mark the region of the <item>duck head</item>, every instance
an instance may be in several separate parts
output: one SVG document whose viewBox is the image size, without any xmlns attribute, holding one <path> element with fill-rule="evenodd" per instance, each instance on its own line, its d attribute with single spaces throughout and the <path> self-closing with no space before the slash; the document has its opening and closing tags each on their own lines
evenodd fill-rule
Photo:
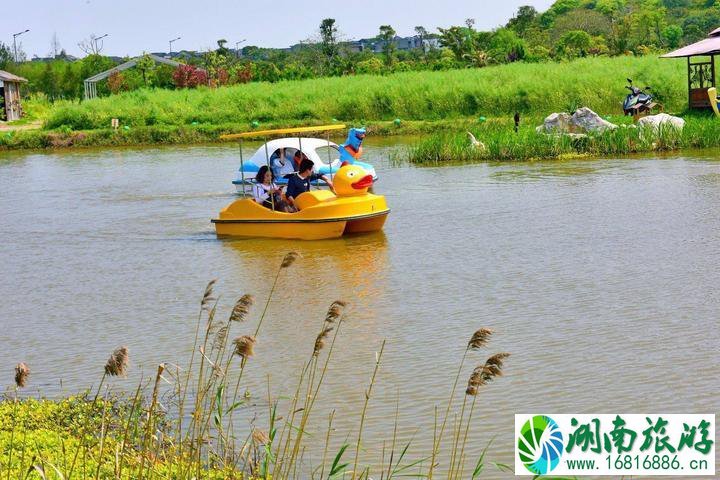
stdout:
<svg viewBox="0 0 720 480">
<path fill-rule="evenodd" d="M 357 196 L 366 194 L 368 190 L 373 184 L 373 178 L 361 167 L 344 163 L 342 167 L 333 175 L 333 183 L 335 192 L 337 196 Z"/>
</svg>

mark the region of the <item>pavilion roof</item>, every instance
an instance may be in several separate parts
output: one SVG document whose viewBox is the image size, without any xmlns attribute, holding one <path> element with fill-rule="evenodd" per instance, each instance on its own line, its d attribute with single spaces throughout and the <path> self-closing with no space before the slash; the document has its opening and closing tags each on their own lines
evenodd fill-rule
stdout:
<svg viewBox="0 0 720 480">
<path fill-rule="evenodd" d="M 18 76 L 6 71 L 0 70 L 0 80 L 10 82 L 27 82 L 27 79 Z"/>
<path fill-rule="evenodd" d="M 720 54 L 720 28 L 719 28 L 712 31 L 707 38 L 704 39 L 661 56 L 661 58 L 674 58 L 711 55 Z"/>
</svg>

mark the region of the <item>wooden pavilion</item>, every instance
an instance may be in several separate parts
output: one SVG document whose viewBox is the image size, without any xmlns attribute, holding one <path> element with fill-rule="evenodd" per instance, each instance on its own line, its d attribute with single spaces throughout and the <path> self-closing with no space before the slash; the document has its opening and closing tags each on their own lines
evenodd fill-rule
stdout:
<svg viewBox="0 0 720 480">
<path fill-rule="evenodd" d="M 664 55 L 660 58 L 687 58 L 688 97 L 689 107 L 693 109 L 703 109 L 711 107 L 708 92 L 710 88 L 716 87 L 716 79 L 715 56 L 720 54 L 720 27 L 710 33 L 708 37 L 702 40 Z"/>
<path fill-rule="evenodd" d="M 20 84 L 28 82 L 26 79 L 0 69 L 0 121 L 10 121 L 19 120 L 22 116 L 22 111 L 20 91 Z"/>
</svg>

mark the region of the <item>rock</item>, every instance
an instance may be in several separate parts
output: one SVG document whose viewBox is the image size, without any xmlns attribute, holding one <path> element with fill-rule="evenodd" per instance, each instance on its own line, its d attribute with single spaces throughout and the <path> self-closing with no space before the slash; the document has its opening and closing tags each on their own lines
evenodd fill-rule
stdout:
<svg viewBox="0 0 720 480">
<path fill-rule="evenodd" d="M 566 133 L 571 131 L 571 116 L 567 113 L 564 112 L 560 113 L 553 113 L 547 117 L 546 117 L 542 126 L 537 127 L 536 131 L 539 133 Z"/>
<path fill-rule="evenodd" d="M 568 134 L 577 134 L 600 133 L 618 128 L 617 125 L 611 123 L 601 117 L 587 107 L 580 108 L 572 115 L 565 112 L 558 113 L 554 113 L 546 117 L 542 126 L 537 127 L 536 132 L 541 133 Z"/>
<path fill-rule="evenodd" d="M 619 127 L 616 125 L 604 119 L 587 107 L 579 108 L 572 116 L 571 119 L 572 124 L 576 127 L 587 133 L 601 133 L 607 130 L 613 130 Z"/>
<path fill-rule="evenodd" d="M 659 114 L 647 116 L 639 119 L 637 123 L 639 127 L 653 130 L 656 134 L 660 132 L 660 128 L 670 128 L 675 129 L 678 133 L 683 131 L 685 121 L 681 118 L 664 113 Z"/>
</svg>

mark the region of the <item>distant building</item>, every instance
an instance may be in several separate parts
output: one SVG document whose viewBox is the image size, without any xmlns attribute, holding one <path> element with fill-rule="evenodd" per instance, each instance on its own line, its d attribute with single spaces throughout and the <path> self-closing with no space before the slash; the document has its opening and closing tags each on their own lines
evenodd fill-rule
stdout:
<svg viewBox="0 0 720 480">
<path fill-rule="evenodd" d="M 421 39 L 418 35 L 403 37 L 396 36 L 393 41 L 397 49 L 401 51 L 408 51 L 418 49 L 424 49 L 426 52 L 432 49 L 440 48 L 439 37 L 435 34 L 429 34 Z M 281 52 L 296 53 L 312 46 L 312 44 L 305 42 L 300 42 L 285 48 L 244 47 L 237 50 L 230 48 L 227 50 L 237 58 L 252 57 L 266 59 L 270 51 Z M 340 42 L 352 52 L 363 52 L 382 53 L 384 45 L 384 41 L 376 37 Z M 189 60 L 202 58 L 204 52 L 190 51 L 184 50 L 170 53 L 160 52 L 152 52 L 153 55 L 169 59 Z M 249 49 L 253 49 L 254 54 L 248 55 Z"/>
<path fill-rule="evenodd" d="M 439 39 L 434 35 L 429 35 L 423 38 L 417 35 L 413 36 L 405 37 L 396 36 L 393 40 L 397 50 L 404 51 L 408 51 L 418 49 L 422 49 L 425 51 L 440 47 Z M 352 52 L 363 52 L 382 53 L 385 42 L 378 37 L 355 40 L 346 42 L 346 44 Z"/>
<path fill-rule="evenodd" d="M 42 57 L 35 56 L 30 60 L 33 62 L 49 62 L 57 60 L 64 60 L 69 62 L 73 62 L 79 59 L 74 56 L 66 54 L 59 54 L 54 56 Z"/>
</svg>

